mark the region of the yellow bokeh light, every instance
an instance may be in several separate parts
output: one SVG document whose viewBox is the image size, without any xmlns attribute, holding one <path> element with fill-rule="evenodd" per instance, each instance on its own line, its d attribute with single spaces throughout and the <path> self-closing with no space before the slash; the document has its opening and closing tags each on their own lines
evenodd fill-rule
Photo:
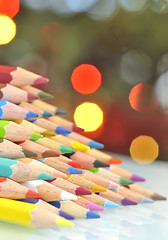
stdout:
<svg viewBox="0 0 168 240">
<path fill-rule="evenodd" d="M 16 26 L 13 20 L 7 16 L 3 15 L 0 15 L 0 44 L 3 45 L 1 44 L 6 44 L 10 42 L 14 37 L 16 33 Z"/>
<path fill-rule="evenodd" d="M 103 113 L 99 106 L 98 105 L 94 103 L 84 102 L 84 103 L 79 105 L 76 109 L 74 115 L 74 119 L 77 126 L 83 128 L 85 131 L 86 132 L 94 131 L 102 124 L 103 120 Z"/>
<path fill-rule="evenodd" d="M 157 157 L 159 153 L 159 147 L 157 143 L 152 137 L 143 135 L 134 139 L 131 144 L 130 149 L 130 153 L 133 160 L 140 164 L 149 164 L 153 162 Z"/>
</svg>

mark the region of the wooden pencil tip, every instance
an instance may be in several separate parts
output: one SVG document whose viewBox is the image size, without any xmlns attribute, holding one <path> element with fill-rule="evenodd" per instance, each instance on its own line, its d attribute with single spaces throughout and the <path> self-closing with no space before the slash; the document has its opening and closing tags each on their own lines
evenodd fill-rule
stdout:
<svg viewBox="0 0 168 240">
<path fill-rule="evenodd" d="M 159 194 L 155 193 L 151 196 L 152 199 L 157 201 L 158 200 L 167 200 L 167 198 Z"/>
</svg>

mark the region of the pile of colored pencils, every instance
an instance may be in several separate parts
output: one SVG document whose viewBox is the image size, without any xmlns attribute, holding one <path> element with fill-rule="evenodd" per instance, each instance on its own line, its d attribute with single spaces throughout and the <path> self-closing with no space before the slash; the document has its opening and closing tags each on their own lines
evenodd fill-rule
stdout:
<svg viewBox="0 0 168 240">
<path fill-rule="evenodd" d="M 122 161 L 99 150 L 104 148 L 103 144 L 99 143 L 80 134 L 84 130 L 67 120 L 59 116 L 67 113 L 55 106 L 42 101 L 53 96 L 33 86 L 37 84 L 47 83 L 48 79 L 18 67 L 4 66 L 0 65 L 0 70 L 0 211 L 0 220 L 3 221 L 36 228 L 75 226 L 71 220 L 78 218 L 88 219 L 99 218 L 97 211 L 103 211 L 109 208 L 119 208 L 120 206 L 135 205 L 142 203 L 152 203 L 156 200 L 166 200 L 166 198 L 135 183 L 145 181 L 144 178 L 127 171 L 115 164 L 122 164 Z"/>
</svg>

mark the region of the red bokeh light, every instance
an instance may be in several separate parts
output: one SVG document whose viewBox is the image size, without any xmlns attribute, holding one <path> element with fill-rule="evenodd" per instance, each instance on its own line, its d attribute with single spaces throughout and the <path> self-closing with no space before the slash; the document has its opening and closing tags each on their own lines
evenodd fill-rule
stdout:
<svg viewBox="0 0 168 240">
<path fill-rule="evenodd" d="M 19 0 L 0 0 L 0 15 L 7 15 L 8 17 L 13 18 L 19 11 L 20 4 Z"/>
<path fill-rule="evenodd" d="M 140 83 L 132 88 L 129 95 L 129 100 L 131 107 L 135 110 L 139 112 L 143 112 L 145 113 L 154 111 L 158 105 L 158 102 L 156 97 L 155 92 L 152 86 L 148 84 Z"/>
<path fill-rule="evenodd" d="M 75 90 L 82 94 L 89 94 L 93 93 L 100 87 L 101 83 L 101 74 L 98 69 L 94 66 L 89 64 L 82 64 L 75 68 L 72 73 L 71 80 L 73 87 Z"/>
</svg>

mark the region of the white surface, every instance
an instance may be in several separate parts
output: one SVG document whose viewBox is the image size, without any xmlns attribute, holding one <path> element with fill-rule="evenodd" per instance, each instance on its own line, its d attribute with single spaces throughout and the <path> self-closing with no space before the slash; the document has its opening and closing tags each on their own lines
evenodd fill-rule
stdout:
<svg viewBox="0 0 168 240">
<path fill-rule="evenodd" d="M 14 225 L 0 222 L 0 239 L 5 240 L 79 240 L 126 240 L 134 239 L 139 240 L 168 240 L 168 201 L 160 201 L 153 204 L 146 204 L 135 206 L 125 207 L 121 207 L 118 209 L 110 209 L 100 213 L 101 219 L 86 220 L 88 219 L 74 221 L 76 225 L 74 228 L 44 229 L 34 230 Z M 142 166 L 138 165 L 128 157 L 118 155 L 114 155 L 124 161 L 122 167 L 138 175 L 145 177 L 147 181 L 141 184 L 142 185 L 149 188 L 154 191 L 168 197 L 168 162 L 157 161 L 150 165 Z"/>
</svg>

